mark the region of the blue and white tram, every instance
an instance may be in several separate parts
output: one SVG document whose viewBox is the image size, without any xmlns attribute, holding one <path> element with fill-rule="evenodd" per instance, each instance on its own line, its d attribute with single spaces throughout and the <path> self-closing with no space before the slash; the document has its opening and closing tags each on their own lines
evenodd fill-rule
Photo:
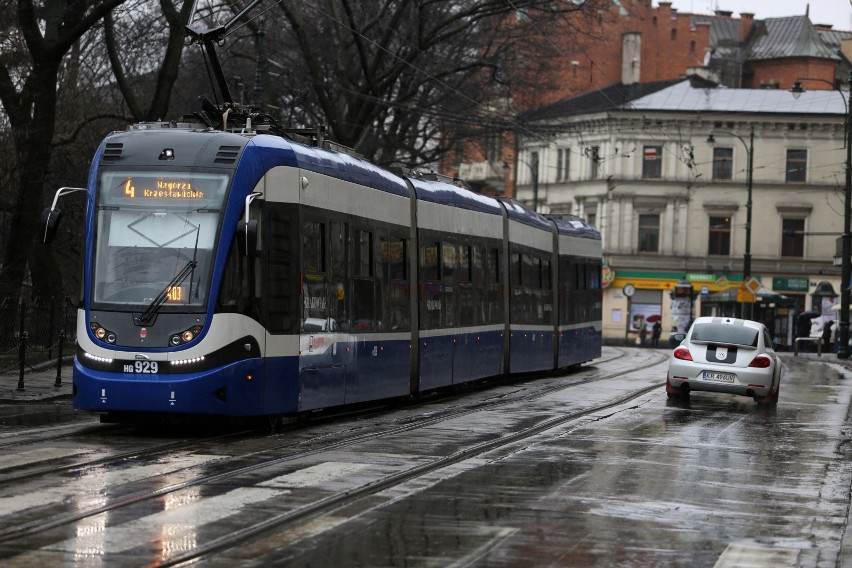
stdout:
<svg viewBox="0 0 852 568">
<path fill-rule="evenodd" d="M 507 374 L 538 372 L 576 365 L 600 357 L 600 235 L 579 220 L 549 220 L 511 201 L 480 196 L 435 176 L 386 171 L 357 157 L 267 134 L 226 132 L 187 124 L 141 124 L 106 137 L 95 155 L 88 182 L 84 292 L 78 318 L 78 350 L 74 364 L 74 408 L 105 413 L 117 418 L 140 413 L 239 416 L 281 415 L 418 394 L 434 389 Z M 46 213 L 46 236 L 55 231 L 56 201 Z"/>
</svg>

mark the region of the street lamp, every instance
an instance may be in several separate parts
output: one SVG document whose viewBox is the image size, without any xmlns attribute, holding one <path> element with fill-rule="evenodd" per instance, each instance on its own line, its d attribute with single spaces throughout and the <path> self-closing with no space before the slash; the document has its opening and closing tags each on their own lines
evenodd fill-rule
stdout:
<svg viewBox="0 0 852 568">
<path fill-rule="evenodd" d="M 838 359 L 849 359 L 849 344 L 850 274 L 852 270 L 852 239 L 850 239 L 850 224 L 852 201 L 852 126 L 852 103 L 852 72 L 850 72 L 849 93 L 850 101 L 842 97 L 846 111 L 844 129 L 844 143 L 846 151 L 844 201 L 844 220 L 842 237 L 841 280 L 840 290 L 841 304 L 839 327 L 839 342 L 837 354 Z M 795 81 L 791 92 L 797 99 L 804 91 L 800 82 L 806 80 L 823 82 L 831 85 L 834 90 L 840 91 L 838 86 L 828 80 L 813 78 L 801 78 Z"/>
<path fill-rule="evenodd" d="M 743 264 L 743 285 L 747 282 L 751 276 L 751 243 L 752 209 L 753 169 L 754 129 L 753 124 L 750 128 L 750 134 L 748 143 L 741 137 L 733 132 L 725 131 L 718 131 L 734 137 L 738 139 L 743 145 L 747 152 L 747 191 L 746 214 L 746 227 L 745 250 Z M 712 145 L 716 142 L 712 131 L 706 141 Z M 741 316 L 744 316 L 745 307 L 741 306 Z M 749 320 L 752 316 L 751 303 L 749 309 Z"/>
<path fill-rule="evenodd" d="M 533 189 L 533 196 L 532 209 L 537 212 L 538 208 L 539 177 L 539 156 L 538 152 L 531 152 L 531 163 L 516 157 L 516 162 L 525 164 L 530 170 Z"/>
</svg>

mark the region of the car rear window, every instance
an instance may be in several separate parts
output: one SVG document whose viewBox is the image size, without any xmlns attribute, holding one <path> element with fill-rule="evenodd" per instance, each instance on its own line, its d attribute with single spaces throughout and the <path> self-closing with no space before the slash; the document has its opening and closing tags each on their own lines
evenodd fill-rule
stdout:
<svg viewBox="0 0 852 568">
<path fill-rule="evenodd" d="M 706 323 L 695 325 L 692 333 L 691 340 L 704 342 L 723 343 L 738 345 L 757 347 L 758 330 L 753 328 L 727 324 Z"/>
</svg>

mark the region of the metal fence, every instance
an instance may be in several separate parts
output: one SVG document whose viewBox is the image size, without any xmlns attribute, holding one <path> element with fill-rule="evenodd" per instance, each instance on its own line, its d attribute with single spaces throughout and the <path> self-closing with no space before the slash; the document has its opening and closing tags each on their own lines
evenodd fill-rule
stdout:
<svg viewBox="0 0 852 568">
<path fill-rule="evenodd" d="M 0 375 L 11 375 L 18 374 L 18 389 L 23 390 L 25 373 L 33 371 L 41 371 L 56 366 L 56 386 L 61 386 L 61 375 L 64 359 L 73 355 L 76 338 L 76 321 L 77 311 L 68 297 L 60 299 L 54 298 L 45 299 L 37 298 L 32 300 L 7 298 L 0 302 Z"/>
</svg>

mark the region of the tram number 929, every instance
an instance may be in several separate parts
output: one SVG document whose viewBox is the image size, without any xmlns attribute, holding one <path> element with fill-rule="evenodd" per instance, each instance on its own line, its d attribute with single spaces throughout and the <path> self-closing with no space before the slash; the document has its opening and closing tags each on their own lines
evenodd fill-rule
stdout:
<svg viewBox="0 0 852 568">
<path fill-rule="evenodd" d="M 154 361 L 137 361 L 130 363 L 126 363 L 123 365 L 125 373 L 154 374 L 159 372 L 158 362 Z"/>
</svg>

